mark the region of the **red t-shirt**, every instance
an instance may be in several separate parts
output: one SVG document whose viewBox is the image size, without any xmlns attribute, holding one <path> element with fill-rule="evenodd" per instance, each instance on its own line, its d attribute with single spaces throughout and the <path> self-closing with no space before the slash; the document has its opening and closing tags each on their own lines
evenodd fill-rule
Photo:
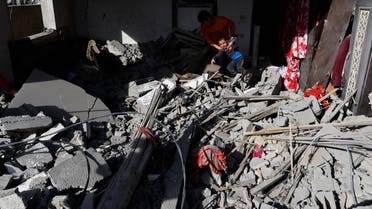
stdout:
<svg viewBox="0 0 372 209">
<path fill-rule="evenodd" d="M 205 25 L 207 24 L 202 24 L 201 27 L 201 31 L 206 41 L 210 44 L 217 44 L 218 40 L 218 38 L 223 37 L 227 40 L 234 34 L 236 29 L 235 26 L 234 22 L 227 18 L 222 16 L 215 16 L 214 19 L 215 21 L 213 25 L 209 26 Z"/>
</svg>

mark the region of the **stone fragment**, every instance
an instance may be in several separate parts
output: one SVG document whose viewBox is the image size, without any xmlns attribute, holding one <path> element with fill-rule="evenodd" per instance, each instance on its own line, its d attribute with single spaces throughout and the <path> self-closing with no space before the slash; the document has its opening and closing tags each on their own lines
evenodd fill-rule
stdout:
<svg viewBox="0 0 372 209">
<path fill-rule="evenodd" d="M 280 117 L 274 118 L 274 122 L 273 120 L 275 126 L 278 127 L 284 127 L 288 126 L 289 119 L 287 118 L 289 117 L 278 116 Z"/>
<path fill-rule="evenodd" d="M 16 158 L 17 162 L 23 166 L 27 167 L 28 168 L 39 167 L 43 167 L 49 163 L 53 161 L 53 158 L 49 151 L 49 150 L 46 146 L 41 143 L 38 143 L 33 146 L 25 150 L 25 152 L 20 156 Z"/>
<path fill-rule="evenodd" d="M 29 116 L 10 116 L 6 117 L 0 118 L 0 127 L 2 132 L 4 133 L 18 131 L 20 132 L 33 131 L 40 129 L 46 128 L 52 125 L 52 120 L 50 117 L 44 116 L 37 116 L 33 117 Z"/>
<path fill-rule="evenodd" d="M 50 169 L 48 173 L 51 179 L 52 184 L 59 190 L 63 190 L 71 188 L 84 188 L 87 182 L 88 183 L 87 188 L 91 190 L 95 184 L 111 174 L 110 169 L 100 154 L 96 152 L 91 148 L 85 153 L 79 151 L 73 158 L 66 160 L 58 165 Z M 89 165 L 86 164 L 88 160 Z"/>
<path fill-rule="evenodd" d="M 254 157 L 256 158 L 252 158 L 250 162 L 250 167 L 255 170 L 256 169 L 258 169 L 266 166 L 269 165 L 269 162 L 262 158 Z"/>
<path fill-rule="evenodd" d="M 2 190 L 6 189 L 8 185 L 11 181 L 12 179 L 12 175 L 8 175 L 7 174 L 0 176 L 0 190 Z"/>
<path fill-rule="evenodd" d="M 53 127 L 46 132 L 41 135 L 42 137 L 38 140 L 43 141 L 48 141 L 52 139 L 52 138 L 58 134 L 59 133 L 55 133 L 63 129 L 65 127 L 60 123 L 59 123 Z"/>
<path fill-rule="evenodd" d="M 311 159 L 309 166 L 317 167 L 323 164 L 327 163 L 331 163 L 333 162 L 333 158 L 329 152 L 324 148 L 318 148 Z"/>
<path fill-rule="evenodd" d="M 240 184 L 243 185 L 251 184 L 252 185 L 256 185 L 256 177 L 253 171 L 249 171 L 248 173 L 244 173 L 240 176 L 239 181 Z"/>
<path fill-rule="evenodd" d="M 297 123 L 297 125 L 302 125 L 317 124 L 318 122 L 317 118 L 314 115 L 314 114 L 310 108 L 307 108 L 307 109 L 300 111 L 294 113 L 295 116 L 294 116 Z"/>
<path fill-rule="evenodd" d="M 54 197 L 53 196 L 53 200 L 52 198 L 50 205 L 51 203 L 51 208 L 58 209 L 67 209 L 71 208 L 71 205 L 69 203 L 69 199 L 67 195 L 58 195 Z"/>
<path fill-rule="evenodd" d="M 298 202 L 303 200 L 309 197 L 310 196 L 310 192 L 308 188 L 300 186 L 295 189 L 293 201 L 294 199 L 295 203 L 299 203 Z"/>
<path fill-rule="evenodd" d="M 3 209 L 26 209 L 26 206 L 21 197 L 14 193 L 14 194 L 0 198 L 0 208 Z"/>
</svg>

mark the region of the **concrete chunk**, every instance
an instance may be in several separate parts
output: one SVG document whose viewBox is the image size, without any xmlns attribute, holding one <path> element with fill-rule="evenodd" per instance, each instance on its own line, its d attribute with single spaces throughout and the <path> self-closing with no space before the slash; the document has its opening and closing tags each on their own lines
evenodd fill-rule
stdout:
<svg viewBox="0 0 372 209">
<path fill-rule="evenodd" d="M 38 140 L 43 141 L 48 141 L 52 139 L 55 135 L 56 135 L 58 134 L 54 132 L 58 132 L 58 131 L 63 129 L 65 127 L 61 124 L 59 123 L 53 127 L 46 132 L 41 135 L 42 136 L 44 136 Z M 54 133 L 56 134 L 51 134 Z"/>
<path fill-rule="evenodd" d="M 84 188 L 87 182 L 88 184 L 88 189 L 91 189 L 97 182 L 112 174 L 108 166 L 105 161 L 100 154 L 94 151 L 94 149 L 89 149 L 85 154 L 80 151 L 72 158 L 64 161 L 58 165 L 49 170 L 49 174 L 52 183 L 59 191 L 71 188 Z M 87 165 L 87 160 L 88 158 L 89 165 Z"/>
<path fill-rule="evenodd" d="M 12 175 L 2 175 L 0 178 L 0 190 L 2 190 L 6 189 L 6 188 L 12 179 Z"/>
<path fill-rule="evenodd" d="M 253 169 L 257 169 L 267 166 L 265 165 L 269 165 L 269 162 L 262 158 L 261 158 L 255 157 L 257 158 L 252 158 L 250 162 L 250 167 Z"/>
<path fill-rule="evenodd" d="M 50 117 L 44 116 L 38 116 L 34 117 L 28 116 L 10 116 L 6 117 L 0 118 L 0 127 L 3 133 L 11 132 L 14 131 L 25 132 L 29 131 L 33 131 L 51 126 L 52 125 L 52 121 Z"/>
<path fill-rule="evenodd" d="M 0 208 L 3 209 L 26 209 L 26 206 L 21 197 L 14 193 L 14 194 L 0 198 Z"/>
<path fill-rule="evenodd" d="M 42 167 L 47 164 L 51 162 L 53 159 L 52 155 L 49 153 L 49 149 L 44 145 L 42 143 L 38 143 L 33 146 L 25 150 L 25 152 L 20 156 L 16 158 L 17 162 L 24 166 L 28 168 L 37 167 Z"/>
</svg>

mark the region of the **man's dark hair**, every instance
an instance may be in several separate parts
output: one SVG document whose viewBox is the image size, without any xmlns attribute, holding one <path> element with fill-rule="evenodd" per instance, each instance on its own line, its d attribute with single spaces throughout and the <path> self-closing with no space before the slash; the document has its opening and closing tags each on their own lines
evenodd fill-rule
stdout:
<svg viewBox="0 0 372 209">
<path fill-rule="evenodd" d="M 214 17 L 206 10 L 201 10 L 198 14 L 197 19 L 198 17 L 198 22 L 202 23 L 203 22 L 208 19 Z"/>
</svg>

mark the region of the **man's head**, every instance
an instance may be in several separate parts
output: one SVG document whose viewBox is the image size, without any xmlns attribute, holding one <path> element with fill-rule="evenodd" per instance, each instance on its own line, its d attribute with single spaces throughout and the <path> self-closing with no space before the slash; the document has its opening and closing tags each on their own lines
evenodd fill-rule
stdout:
<svg viewBox="0 0 372 209">
<path fill-rule="evenodd" d="M 212 15 L 206 10 L 201 10 L 198 14 L 197 19 L 198 17 L 198 22 L 209 25 L 210 24 L 212 23 L 213 19 L 213 15 Z"/>
</svg>

